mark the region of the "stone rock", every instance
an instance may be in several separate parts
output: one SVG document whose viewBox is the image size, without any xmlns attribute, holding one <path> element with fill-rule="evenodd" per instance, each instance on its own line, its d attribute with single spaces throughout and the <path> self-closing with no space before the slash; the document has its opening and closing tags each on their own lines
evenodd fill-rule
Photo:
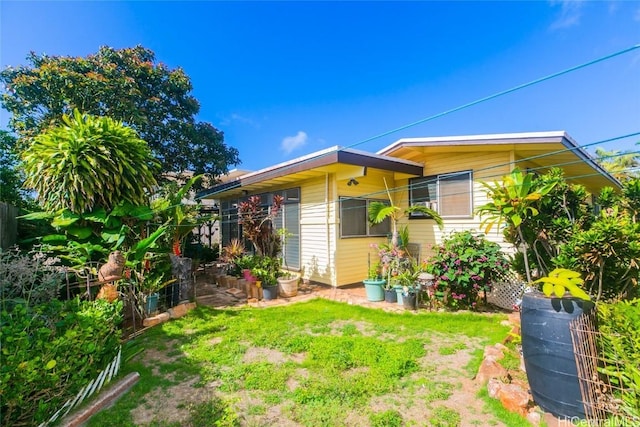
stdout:
<svg viewBox="0 0 640 427">
<path fill-rule="evenodd" d="M 504 384 L 503 382 L 497 379 L 493 378 L 490 378 L 487 384 L 488 395 L 492 398 L 496 399 L 498 398 L 498 394 L 500 390 Z"/>
<path fill-rule="evenodd" d="M 182 317 L 187 314 L 188 310 L 186 304 L 180 304 L 172 308 L 168 309 L 168 313 L 172 319 L 174 319 Z"/>
<path fill-rule="evenodd" d="M 520 313 L 518 312 L 513 312 L 508 315 L 508 319 L 511 324 L 518 326 L 520 326 Z"/>
<path fill-rule="evenodd" d="M 236 298 L 240 299 L 244 299 L 248 296 L 241 290 L 236 288 L 230 288 L 232 289 L 228 289 L 226 292 Z"/>
<path fill-rule="evenodd" d="M 150 327 L 167 321 L 171 318 L 169 314 L 170 313 L 162 313 L 156 316 L 145 318 L 143 321 L 143 326 L 146 327 Z"/>
<path fill-rule="evenodd" d="M 532 425 L 536 426 L 540 425 L 541 421 L 542 421 L 542 417 L 539 411 L 535 408 L 531 408 L 531 410 L 527 413 L 526 418 Z"/>
<path fill-rule="evenodd" d="M 506 369 L 499 364 L 493 359 L 488 358 L 483 360 L 481 364 L 475 379 L 477 383 L 483 384 L 492 378 L 499 378 L 506 377 L 508 373 Z"/>
<path fill-rule="evenodd" d="M 527 415 L 529 407 L 530 397 L 529 393 L 518 386 L 513 384 L 505 384 L 498 392 L 498 397 L 504 407 L 508 410 L 512 412 L 518 413 L 523 416 Z"/>
<path fill-rule="evenodd" d="M 484 358 L 486 359 L 499 360 L 503 358 L 504 356 L 503 350 L 495 346 L 486 346 L 484 350 Z"/>
</svg>

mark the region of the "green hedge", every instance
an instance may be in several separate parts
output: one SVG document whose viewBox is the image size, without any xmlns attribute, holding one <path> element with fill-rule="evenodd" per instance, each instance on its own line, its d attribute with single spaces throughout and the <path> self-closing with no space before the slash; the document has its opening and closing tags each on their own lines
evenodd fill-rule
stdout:
<svg viewBox="0 0 640 427">
<path fill-rule="evenodd" d="M 619 408 L 625 418 L 634 425 L 640 425 L 640 355 L 640 298 L 635 300 L 612 303 L 599 303 L 598 308 L 599 347 L 604 357 L 604 363 L 600 370 L 601 374 L 606 375 L 611 383 L 615 388 L 613 392 L 614 397 L 619 404 Z"/>
<path fill-rule="evenodd" d="M 0 336 L 1 352 L 0 375 L 0 425 L 36 425 L 49 419 L 63 404 L 103 370 L 117 353 L 120 342 L 121 302 L 109 303 L 103 300 L 92 302 L 75 299 L 70 301 L 53 300 L 33 307 L 18 304 L 10 310 L 5 307 L 0 314 Z"/>
</svg>

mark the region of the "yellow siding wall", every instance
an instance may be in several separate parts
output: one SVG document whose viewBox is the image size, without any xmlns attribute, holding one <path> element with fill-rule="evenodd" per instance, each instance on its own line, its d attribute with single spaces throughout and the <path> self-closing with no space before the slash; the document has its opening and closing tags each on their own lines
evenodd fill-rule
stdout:
<svg viewBox="0 0 640 427">
<path fill-rule="evenodd" d="M 425 164 L 424 176 L 473 170 L 473 210 L 488 202 L 485 189 L 479 181 L 492 182 L 499 179 L 504 175 L 509 173 L 511 169 L 512 153 L 506 152 L 486 152 L 458 153 L 429 155 L 423 160 Z M 420 219 L 412 220 L 405 218 L 399 222 L 403 225 L 409 225 L 410 242 L 421 244 L 420 254 L 423 259 L 432 253 L 432 245 L 441 243 L 444 237 L 452 232 L 467 230 L 480 231 L 481 217 L 475 216 L 471 218 L 462 218 L 444 219 L 444 226 L 442 230 L 437 226 L 433 220 Z M 502 233 L 496 233 L 495 227 L 486 238 L 500 244 L 506 250 L 511 250 L 511 246 L 503 242 Z M 398 182 L 399 187 L 408 187 L 408 180 Z M 402 206 L 407 207 L 408 190 Z"/>
<path fill-rule="evenodd" d="M 301 182 L 301 219 L 301 260 L 303 271 L 303 279 L 336 286 L 361 282 L 366 276 L 370 259 L 372 264 L 378 262 L 377 253 L 370 244 L 386 243 L 386 238 L 378 237 L 340 238 L 339 197 L 357 197 L 388 200 L 384 182 L 385 178 L 395 204 L 403 208 L 409 205 L 408 179 L 394 180 L 393 173 L 368 169 L 366 176 L 356 177 L 360 184 L 347 186 L 348 179 L 337 179 L 335 174 L 329 173 L 324 177 Z M 470 170 L 474 170 L 473 203 L 474 209 L 487 202 L 486 193 L 479 181 L 493 182 L 511 171 L 512 152 L 476 152 L 432 155 L 424 159 L 425 167 L 424 176 Z M 442 242 L 443 237 L 452 231 L 479 230 L 481 218 L 476 217 L 465 219 L 445 219 L 445 227 L 441 231 L 432 219 L 410 220 L 402 218 L 398 226 L 409 225 L 410 242 L 420 244 L 423 259 L 431 253 L 431 246 Z M 510 248 L 502 242 L 502 234 L 492 231 L 488 238 L 504 245 L 505 249 Z"/>
<path fill-rule="evenodd" d="M 332 173 L 324 177 L 302 182 L 301 187 L 300 229 L 301 247 L 301 260 L 303 279 L 331 285 L 335 284 L 334 254 L 335 250 L 335 214 L 333 207 L 331 190 L 332 186 Z"/>
<path fill-rule="evenodd" d="M 371 260 L 372 264 L 378 261 L 374 251 L 369 246 L 374 243 L 385 243 L 387 238 L 377 237 L 358 237 L 340 238 L 340 226 L 338 217 L 335 230 L 338 241 L 336 251 L 336 282 L 338 286 L 360 282 L 367 277 L 369 253 L 371 253 Z M 347 186 L 347 180 L 336 181 L 335 209 L 339 217 L 339 197 L 360 197 L 372 199 L 388 200 L 384 184 L 385 178 L 390 189 L 396 188 L 392 173 L 387 173 L 369 168 L 366 176 L 357 178 L 359 185 L 355 186 Z"/>
</svg>

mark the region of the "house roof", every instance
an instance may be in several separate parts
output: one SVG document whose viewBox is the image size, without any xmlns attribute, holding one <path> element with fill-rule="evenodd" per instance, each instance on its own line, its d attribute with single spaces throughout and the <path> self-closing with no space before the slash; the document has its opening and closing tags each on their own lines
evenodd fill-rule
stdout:
<svg viewBox="0 0 640 427">
<path fill-rule="evenodd" d="M 564 131 L 516 133 L 417 138 L 403 138 L 378 151 L 377 154 L 397 157 L 407 159 L 419 159 L 428 163 L 428 155 L 438 153 L 457 153 L 478 151 L 478 146 L 482 145 L 482 151 L 503 151 L 507 149 L 512 150 L 516 156 L 513 162 L 526 162 L 542 169 L 549 168 L 555 166 L 560 167 L 564 170 L 566 179 L 579 179 L 589 189 L 598 189 L 606 185 L 619 188 L 621 183 L 603 168 L 580 146 Z"/>
<path fill-rule="evenodd" d="M 421 176 L 423 171 L 423 164 L 414 161 L 335 146 L 330 148 L 316 152 L 282 163 L 253 172 L 249 172 L 241 175 L 203 191 L 196 196 L 200 198 L 209 198 L 228 197 L 241 194 L 243 191 L 254 192 L 280 185 L 285 185 L 316 177 L 323 176 L 327 173 L 333 173 L 352 170 L 357 174 L 356 170 L 363 170 L 363 168 L 373 168 L 393 172 L 401 176 L 410 177 Z"/>
</svg>

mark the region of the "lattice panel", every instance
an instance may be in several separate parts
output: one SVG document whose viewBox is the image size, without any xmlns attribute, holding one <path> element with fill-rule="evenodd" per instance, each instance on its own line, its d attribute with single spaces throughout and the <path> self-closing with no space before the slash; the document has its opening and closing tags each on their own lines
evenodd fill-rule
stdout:
<svg viewBox="0 0 640 427">
<path fill-rule="evenodd" d="M 525 291 L 526 285 L 524 282 L 518 281 L 509 281 L 507 282 L 501 282 L 494 284 L 491 291 L 487 295 L 487 302 L 504 309 L 513 310 L 519 305 L 522 299 L 522 295 Z"/>
</svg>

